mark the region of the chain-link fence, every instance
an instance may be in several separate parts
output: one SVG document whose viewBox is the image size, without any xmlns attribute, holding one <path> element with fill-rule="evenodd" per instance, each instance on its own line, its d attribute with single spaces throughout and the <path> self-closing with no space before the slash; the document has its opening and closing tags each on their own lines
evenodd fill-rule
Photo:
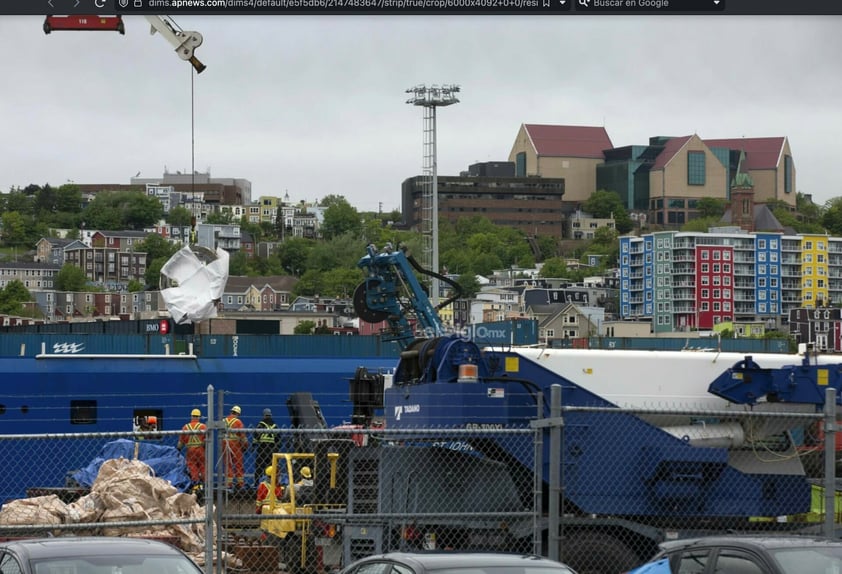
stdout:
<svg viewBox="0 0 842 574">
<path fill-rule="evenodd" d="M 138 416 L 131 433 L 0 434 L 2 508 L 0 512 L 0 538 L 76 535 L 122 535 L 161 539 L 181 548 L 208 572 L 317 573 L 334 570 L 362 556 L 394 550 L 473 549 L 545 554 L 565 561 L 582 573 L 622 573 L 650 558 L 664 539 L 716 532 L 778 531 L 833 534 L 842 514 L 835 492 L 835 414 L 779 403 L 715 412 L 663 409 L 629 411 L 615 408 L 562 407 L 557 396 L 549 418 L 534 421 L 528 428 L 408 429 L 342 427 L 292 428 L 258 424 L 240 427 L 231 400 L 210 389 L 201 412 L 212 414 L 158 431 L 156 415 Z M 259 405 L 259 398 L 237 397 L 241 404 Z"/>
</svg>

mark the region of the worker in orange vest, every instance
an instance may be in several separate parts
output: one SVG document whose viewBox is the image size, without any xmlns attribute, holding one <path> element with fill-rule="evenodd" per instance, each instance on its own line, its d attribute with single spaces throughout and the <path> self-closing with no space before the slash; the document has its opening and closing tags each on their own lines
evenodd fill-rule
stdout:
<svg viewBox="0 0 842 574">
<path fill-rule="evenodd" d="M 241 488 L 245 487 L 244 478 L 243 454 L 248 448 L 248 438 L 245 432 L 234 432 L 245 428 L 239 417 L 241 410 L 239 406 L 235 405 L 228 416 L 224 418 L 226 430 L 223 439 L 223 449 L 225 457 L 226 473 L 226 487 L 231 488 L 236 481 L 237 487 Z"/>
<path fill-rule="evenodd" d="M 201 413 L 200 409 L 193 409 L 191 413 L 191 420 L 182 427 L 184 434 L 180 435 L 177 446 L 178 451 L 185 449 L 185 456 L 189 474 L 194 487 L 201 485 L 203 483 L 205 475 L 205 434 L 198 434 L 207 432 L 207 426 L 200 421 Z"/>
<path fill-rule="evenodd" d="M 261 515 L 264 504 L 270 504 L 267 500 L 271 491 L 271 484 L 275 471 L 272 466 L 268 466 L 265 470 L 266 479 L 259 483 L 256 493 L 256 513 Z M 284 486 L 276 483 L 274 491 L 275 493 L 274 497 L 276 502 L 280 502 L 283 498 L 284 494 Z"/>
</svg>

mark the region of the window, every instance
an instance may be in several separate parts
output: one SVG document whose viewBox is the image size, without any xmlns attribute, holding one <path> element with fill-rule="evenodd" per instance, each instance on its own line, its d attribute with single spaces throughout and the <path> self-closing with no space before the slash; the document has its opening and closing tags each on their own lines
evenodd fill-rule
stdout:
<svg viewBox="0 0 842 574">
<path fill-rule="evenodd" d="M 735 550 L 724 549 L 719 552 L 714 573 L 745 574 L 762 574 L 768 570 L 756 562 L 751 555 Z"/>
<path fill-rule="evenodd" d="M 19 574 L 23 571 L 20 565 L 12 555 L 5 553 L 0 560 L 0 571 L 3 574 Z"/>
<path fill-rule="evenodd" d="M 791 156 L 787 155 L 784 159 L 784 191 L 788 194 L 792 192 L 792 160 Z"/>
<path fill-rule="evenodd" d="M 688 185 L 705 185 L 705 161 L 706 159 L 704 151 L 688 151 L 688 166 L 687 181 Z"/>
<path fill-rule="evenodd" d="M 97 400 L 71 400 L 70 407 L 70 423 L 76 425 L 91 425 L 97 422 Z"/>
</svg>

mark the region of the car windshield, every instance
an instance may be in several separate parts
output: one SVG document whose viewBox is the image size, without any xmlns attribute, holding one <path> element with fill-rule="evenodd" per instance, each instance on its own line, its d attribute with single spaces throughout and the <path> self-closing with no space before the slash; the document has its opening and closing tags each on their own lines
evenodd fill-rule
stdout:
<svg viewBox="0 0 842 574">
<path fill-rule="evenodd" d="M 187 558 L 179 556 L 164 556 L 109 555 L 105 556 L 74 557 L 70 558 L 52 557 L 32 561 L 33 570 L 35 574 L 202 574 L 200 570 Z"/>
<path fill-rule="evenodd" d="M 513 566 L 483 566 L 455 567 L 432 570 L 435 574 L 575 574 L 572 570 L 562 565 L 555 566 L 535 566 L 531 567 Z"/>
<path fill-rule="evenodd" d="M 802 574 L 806 572 L 817 574 L 842 574 L 842 546 L 836 546 L 828 547 L 817 546 L 813 547 L 789 548 L 770 551 L 772 555 L 785 574 Z"/>
</svg>

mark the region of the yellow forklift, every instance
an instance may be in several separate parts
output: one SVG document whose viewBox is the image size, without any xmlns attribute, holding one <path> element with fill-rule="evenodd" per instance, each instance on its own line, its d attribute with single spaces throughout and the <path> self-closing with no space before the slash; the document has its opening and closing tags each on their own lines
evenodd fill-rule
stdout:
<svg viewBox="0 0 842 574">
<path fill-rule="evenodd" d="M 332 491 L 337 490 L 337 469 L 338 453 L 327 452 L 324 460 L 318 461 L 315 453 L 273 453 L 271 473 L 267 473 L 270 482 L 266 498 L 259 502 L 261 515 L 260 528 L 273 537 L 279 546 L 281 559 L 286 565 L 288 574 L 313 574 L 324 570 L 322 552 L 317 552 L 316 539 L 330 538 L 336 544 L 341 545 L 338 528 L 331 523 L 328 515 L 345 512 L 345 504 L 326 502 L 325 498 L 336 498 L 330 495 L 317 501 L 316 494 L 325 490 L 314 486 L 317 482 Z M 302 477 L 307 480 L 309 474 L 309 484 L 296 486 L 297 478 Z M 314 531 L 314 523 L 318 524 L 318 532 Z M 320 514 L 324 516 L 325 520 L 318 519 Z"/>
</svg>

